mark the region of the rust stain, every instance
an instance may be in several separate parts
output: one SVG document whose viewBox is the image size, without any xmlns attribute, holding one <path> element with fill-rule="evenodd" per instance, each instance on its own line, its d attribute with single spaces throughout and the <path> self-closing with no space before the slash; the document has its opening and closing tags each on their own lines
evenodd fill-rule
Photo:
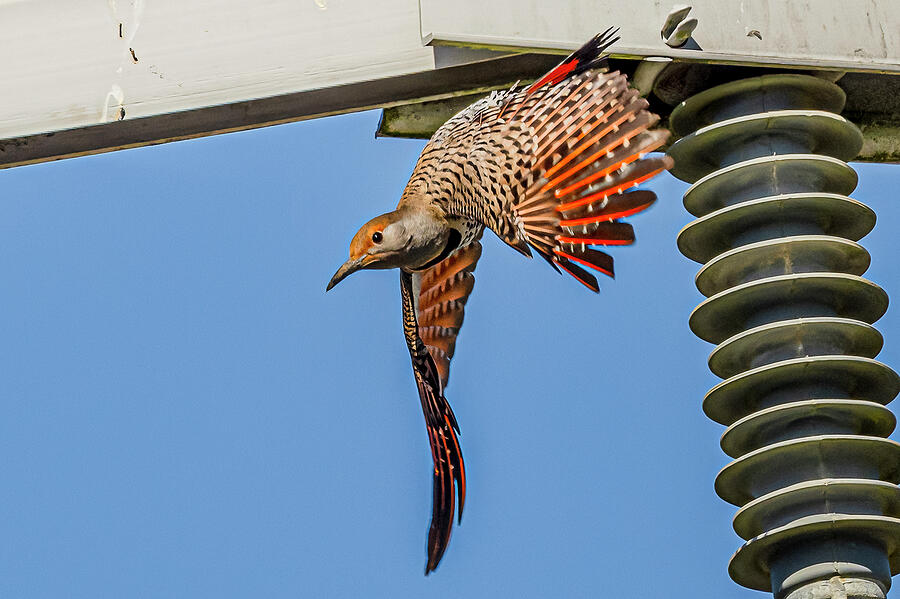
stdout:
<svg viewBox="0 0 900 599">
<path fill-rule="evenodd" d="M 138 63 L 138 59 L 135 52 L 133 48 L 129 48 L 130 53 L 134 63 Z"/>
</svg>

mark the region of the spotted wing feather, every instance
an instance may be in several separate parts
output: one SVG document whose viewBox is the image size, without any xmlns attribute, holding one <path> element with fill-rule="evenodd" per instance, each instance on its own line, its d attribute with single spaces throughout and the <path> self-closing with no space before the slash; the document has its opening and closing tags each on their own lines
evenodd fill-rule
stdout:
<svg viewBox="0 0 900 599">
<path fill-rule="evenodd" d="M 612 258 L 595 246 L 624 245 L 634 242 L 633 228 L 619 220 L 642 211 L 656 201 L 653 192 L 635 187 L 671 166 L 670 157 L 648 155 L 666 142 L 668 131 L 651 129 L 659 119 L 647 110 L 647 102 L 628 86 L 624 74 L 588 71 L 558 85 L 557 100 L 536 103 L 523 117 L 538 133 L 540 146 L 534 160 L 530 185 L 514 207 L 529 244 L 548 261 L 565 271 L 596 293 L 600 287 L 591 271 L 613 276 Z"/>
</svg>

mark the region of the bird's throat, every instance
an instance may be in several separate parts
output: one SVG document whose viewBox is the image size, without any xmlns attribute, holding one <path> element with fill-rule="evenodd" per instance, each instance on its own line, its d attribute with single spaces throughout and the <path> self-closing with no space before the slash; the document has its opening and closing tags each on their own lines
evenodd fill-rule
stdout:
<svg viewBox="0 0 900 599">
<path fill-rule="evenodd" d="M 441 253 L 433 259 L 420 267 L 416 270 L 424 270 L 433 266 L 439 263 L 449 256 L 452 252 L 458 248 L 462 238 L 461 233 L 454 228 L 450 228 L 448 239 Z"/>
</svg>

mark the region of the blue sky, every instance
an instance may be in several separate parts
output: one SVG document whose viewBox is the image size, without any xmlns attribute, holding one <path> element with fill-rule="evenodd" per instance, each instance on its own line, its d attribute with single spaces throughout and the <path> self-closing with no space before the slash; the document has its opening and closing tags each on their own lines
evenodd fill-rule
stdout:
<svg viewBox="0 0 900 599">
<path fill-rule="evenodd" d="M 729 526 L 734 509 L 714 495 L 713 478 L 728 461 L 717 445 L 722 430 L 699 409 L 703 394 L 718 381 L 704 363 L 712 347 L 689 333 L 687 316 L 701 298 L 691 282 L 699 266 L 677 253 L 674 236 L 691 219 L 680 204 L 685 185 L 666 175 L 651 183 L 661 200 L 634 220 L 639 243 L 615 250 L 618 279 L 604 282 L 599 297 L 488 237 L 447 392 L 460 423 L 469 484 L 466 512 L 437 573 L 423 577 L 431 489 L 430 456 L 400 324 L 398 276 L 386 271 L 357 273 L 326 296 L 325 283 L 346 257 L 349 238 L 364 221 L 395 206 L 423 142 L 372 139 L 379 114 L 368 112 L 0 172 L 0 340 L 0 452 L 4 457 L 0 502 L 0 596 L 13 598 L 194 597 L 591 597 L 655 596 L 764 597 L 729 581 L 726 562 L 740 542 Z M 857 165 L 861 181 L 854 197 L 876 209 L 879 225 L 863 242 L 874 258 L 866 276 L 900 298 L 898 166 Z M 899 312 L 893 307 L 877 325 L 887 338 L 880 360 L 900 366 Z"/>
</svg>

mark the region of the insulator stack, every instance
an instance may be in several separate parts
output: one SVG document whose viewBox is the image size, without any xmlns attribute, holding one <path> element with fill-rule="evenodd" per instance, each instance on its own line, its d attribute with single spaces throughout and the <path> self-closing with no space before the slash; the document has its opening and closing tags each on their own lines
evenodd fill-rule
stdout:
<svg viewBox="0 0 900 599">
<path fill-rule="evenodd" d="M 730 560 L 728 573 L 741 585 L 791 599 L 838 597 L 883 598 L 900 566 L 900 447 L 888 438 L 897 421 L 885 406 L 900 392 L 900 376 L 876 359 L 884 341 L 873 325 L 887 310 L 888 297 L 880 287 L 862 277 L 871 262 L 868 252 L 856 242 L 874 227 L 875 215 L 867 206 L 847 196 L 856 188 L 857 174 L 846 162 L 856 156 L 863 140 L 858 128 L 840 116 L 846 96 L 836 84 L 812 76 L 779 74 L 746 79 L 715 87 L 686 100 L 671 114 L 670 127 L 682 138 L 671 147 L 675 176 L 693 184 L 684 195 L 685 209 L 698 218 L 682 229 L 677 242 L 684 256 L 703 264 L 695 282 L 706 299 L 689 316 L 693 333 L 716 346 L 709 359 L 710 370 L 724 380 L 707 393 L 702 406 L 709 418 L 726 426 L 720 446 L 734 460 L 719 472 L 714 485 L 719 497 L 739 507 L 732 525 L 745 542 Z"/>
</svg>

